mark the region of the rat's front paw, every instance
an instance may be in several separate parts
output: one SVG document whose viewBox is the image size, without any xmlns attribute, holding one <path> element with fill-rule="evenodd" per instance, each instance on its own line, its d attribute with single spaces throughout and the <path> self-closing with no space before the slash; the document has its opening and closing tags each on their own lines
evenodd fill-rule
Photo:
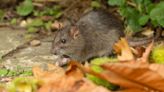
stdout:
<svg viewBox="0 0 164 92">
<path fill-rule="evenodd" d="M 55 65 L 58 66 L 63 66 L 69 63 L 70 59 L 68 58 L 60 58 L 56 60 Z"/>
</svg>

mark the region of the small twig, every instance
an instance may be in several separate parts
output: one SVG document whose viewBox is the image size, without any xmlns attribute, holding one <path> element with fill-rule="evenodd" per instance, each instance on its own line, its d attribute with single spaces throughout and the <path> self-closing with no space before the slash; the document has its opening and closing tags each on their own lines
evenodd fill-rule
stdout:
<svg viewBox="0 0 164 92">
<path fill-rule="evenodd" d="M 18 46 L 14 49 L 13 49 L 7 53 L 1 56 L 3 57 L 0 58 L 4 59 L 8 57 L 13 55 L 15 53 L 22 49 L 27 48 L 31 41 L 35 39 L 35 38 L 32 39 Z"/>
</svg>

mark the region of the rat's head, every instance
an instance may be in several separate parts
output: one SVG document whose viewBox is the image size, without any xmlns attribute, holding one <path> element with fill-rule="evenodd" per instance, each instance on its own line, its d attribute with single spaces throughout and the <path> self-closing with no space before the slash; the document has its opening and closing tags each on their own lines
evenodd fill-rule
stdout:
<svg viewBox="0 0 164 92">
<path fill-rule="evenodd" d="M 80 55 L 84 46 L 84 41 L 81 34 L 80 33 L 79 29 L 77 28 L 79 27 L 74 26 L 70 27 L 72 26 L 67 26 L 57 32 L 55 36 L 54 40 L 52 44 L 52 53 L 58 55 L 64 56 L 68 56 L 73 59 L 76 59 L 80 57 L 79 55 Z"/>
</svg>

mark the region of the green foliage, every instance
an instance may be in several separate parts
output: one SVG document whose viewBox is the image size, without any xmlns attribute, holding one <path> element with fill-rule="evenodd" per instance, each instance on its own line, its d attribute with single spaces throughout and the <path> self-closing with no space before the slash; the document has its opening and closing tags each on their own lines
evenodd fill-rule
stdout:
<svg viewBox="0 0 164 92">
<path fill-rule="evenodd" d="M 43 26 L 43 21 L 41 19 L 37 18 L 38 19 L 33 19 L 32 22 L 31 22 L 27 25 L 30 27 L 36 27 Z"/>
<path fill-rule="evenodd" d="M 50 8 L 49 7 L 45 7 L 44 10 L 40 11 L 36 11 L 38 10 L 34 11 L 34 16 L 48 16 L 46 15 L 51 16 L 52 16 L 56 19 L 62 16 L 61 7 L 57 5 L 53 5 L 55 6 Z"/>
<path fill-rule="evenodd" d="M 100 2 L 95 0 L 96 1 L 92 1 L 91 3 L 91 7 L 94 8 L 100 8 L 101 6 Z"/>
<path fill-rule="evenodd" d="M 2 10 L 0 10 L 0 21 L 2 21 L 4 16 L 4 11 Z"/>
<path fill-rule="evenodd" d="M 149 16 L 148 15 L 144 15 L 140 17 L 139 20 L 139 24 L 143 26 L 144 25 L 148 22 L 149 18 Z"/>
<path fill-rule="evenodd" d="M 27 32 L 30 33 L 34 33 L 38 32 L 38 29 L 35 27 L 28 27 Z"/>
<path fill-rule="evenodd" d="M 7 76 L 19 76 L 17 75 L 22 76 L 28 76 L 32 75 L 32 71 L 30 69 L 24 70 L 26 69 L 22 69 L 22 67 L 16 67 L 18 68 L 14 70 L 4 69 L 0 69 L 0 77 Z"/>
<path fill-rule="evenodd" d="M 152 52 L 151 55 L 151 60 L 152 58 L 155 63 L 164 64 L 164 46 L 160 46 L 160 45 L 156 47 L 155 47 Z"/>
<path fill-rule="evenodd" d="M 17 7 L 17 13 L 22 16 L 26 16 L 32 13 L 34 8 L 33 3 L 32 5 L 32 0 L 25 0 L 24 2 Z"/>
<path fill-rule="evenodd" d="M 162 2 L 158 4 L 152 9 L 150 13 L 150 17 L 152 21 L 157 21 L 154 23 L 158 23 L 153 25 L 159 25 L 163 27 L 164 27 L 164 1 Z"/>
<path fill-rule="evenodd" d="M 0 77 L 7 75 L 8 71 L 7 69 L 0 69 Z"/>
<path fill-rule="evenodd" d="M 52 22 L 50 21 L 44 24 L 46 30 L 50 30 L 51 28 Z"/>
<path fill-rule="evenodd" d="M 17 22 L 17 20 L 18 19 L 14 18 L 9 22 L 13 25 L 15 25 Z"/>
<path fill-rule="evenodd" d="M 113 62 L 117 62 L 118 61 L 117 58 L 112 58 L 106 57 L 102 57 L 100 58 L 96 58 L 91 61 L 91 64 L 94 65 L 100 65 L 106 63 Z"/>
<path fill-rule="evenodd" d="M 98 73 L 104 72 L 103 71 L 103 70 L 99 65 L 106 63 L 113 62 L 117 62 L 117 59 L 113 58 L 103 57 L 101 58 L 97 58 L 92 60 L 91 63 L 92 66 L 91 67 L 92 70 Z M 99 85 L 101 85 L 108 88 L 109 89 L 114 90 L 118 88 L 119 87 L 110 83 L 105 80 L 99 78 L 95 76 L 88 74 L 87 73 L 87 78 L 95 83 Z"/>
<path fill-rule="evenodd" d="M 113 5 L 120 5 L 118 6 L 124 5 L 125 1 L 126 0 L 108 0 L 108 4 Z"/>
<path fill-rule="evenodd" d="M 15 78 L 12 82 L 8 84 L 7 88 L 8 92 L 36 92 L 37 86 L 37 85 L 39 82 L 39 81 L 33 78 L 27 78 L 19 77 L 21 78 L 17 77 L 19 78 Z"/>
<path fill-rule="evenodd" d="M 117 6 L 120 14 L 125 20 L 125 22 L 126 26 L 130 28 L 133 31 L 140 31 L 142 27 L 142 26 L 146 25 L 149 21 L 150 19 L 150 21 L 153 25 L 155 27 L 160 26 L 164 27 L 164 1 L 162 1 L 158 3 L 153 3 L 152 0 L 130 0 L 132 1 L 126 0 L 108 0 L 108 4 L 112 6 Z"/>
</svg>

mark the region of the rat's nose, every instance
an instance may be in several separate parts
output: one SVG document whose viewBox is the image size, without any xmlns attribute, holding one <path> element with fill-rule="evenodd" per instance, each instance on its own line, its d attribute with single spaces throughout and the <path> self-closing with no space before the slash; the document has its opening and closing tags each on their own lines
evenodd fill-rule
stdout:
<svg viewBox="0 0 164 92">
<path fill-rule="evenodd" d="M 52 48 L 50 52 L 51 52 L 51 54 L 57 55 L 57 50 L 59 49 L 55 47 L 53 48 Z"/>
</svg>

